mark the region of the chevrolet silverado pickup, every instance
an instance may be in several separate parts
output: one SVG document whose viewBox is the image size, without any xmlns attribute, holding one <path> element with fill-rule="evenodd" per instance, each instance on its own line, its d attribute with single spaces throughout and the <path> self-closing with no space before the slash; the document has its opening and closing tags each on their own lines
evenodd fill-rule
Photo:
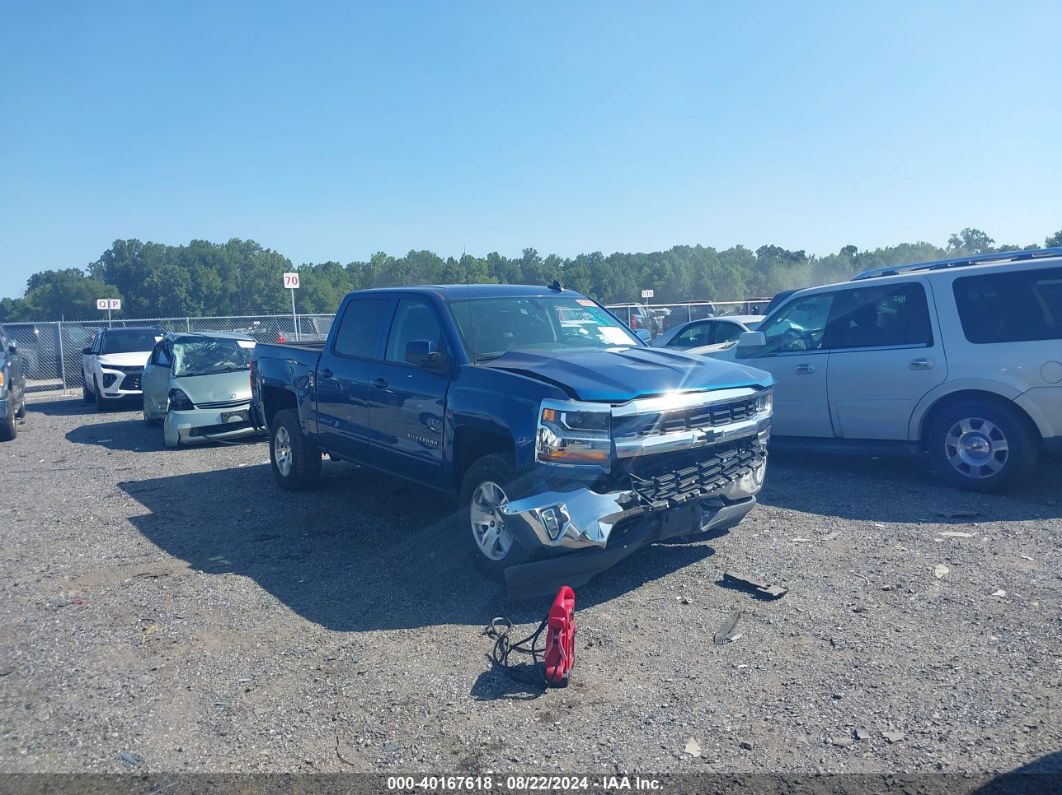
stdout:
<svg viewBox="0 0 1062 795">
<path fill-rule="evenodd" d="M 760 370 L 646 345 L 603 306 L 555 283 L 549 287 L 470 285 L 380 289 L 352 292 L 343 300 L 326 341 L 300 345 L 258 343 L 252 358 L 252 423 L 269 429 L 271 470 L 281 489 L 308 488 L 320 474 L 323 455 L 399 475 L 427 488 L 459 496 L 458 531 L 482 568 L 505 581 L 512 595 L 548 593 L 565 583 L 576 587 L 651 541 L 730 529 L 752 509 L 764 478 L 772 405 L 772 379 Z"/>
</svg>

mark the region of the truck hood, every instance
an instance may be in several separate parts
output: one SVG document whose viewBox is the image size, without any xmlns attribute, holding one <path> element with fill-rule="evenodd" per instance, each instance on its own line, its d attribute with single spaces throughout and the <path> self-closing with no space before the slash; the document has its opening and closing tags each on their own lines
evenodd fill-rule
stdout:
<svg viewBox="0 0 1062 795">
<path fill-rule="evenodd" d="M 747 386 L 764 388 L 773 385 L 770 373 L 740 365 L 696 356 L 677 351 L 648 347 L 626 347 L 610 349 L 568 351 L 555 355 L 524 351 L 513 351 L 479 365 L 509 371 L 558 385 L 579 400 L 620 403 L 641 397 L 662 394 L 674 391 L 707 390 Z"/>
<path fill-rule="evenodd" d="M 99 354 L 98 360 L 101 367 L 105 367 L 109 365 L 129 367 L 136 366 L 145 366 L 151 355 L 151 350 L 141 352 L 134 352 Z"/>
</svg>

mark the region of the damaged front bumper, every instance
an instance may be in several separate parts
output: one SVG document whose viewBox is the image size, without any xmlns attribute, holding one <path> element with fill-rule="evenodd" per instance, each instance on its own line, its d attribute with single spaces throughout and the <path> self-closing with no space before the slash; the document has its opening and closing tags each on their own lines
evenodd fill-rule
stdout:
<svg viewBox="0 0 1062 795">
<path fill-rule="evenodd" d="M 526 548 L 544 553 L 544 559 L 511 567 L 504 572 L 508 591 L 512 597 L 547 595 L 566 583 L 575 588 L 647 544 L 681 536 L 728 530 L 738 524 L 756 504 L 755 494 L 762 488 L 766 467 L 766 457 L 758 455 L 732 479 L 704 494 L 694 493 L 686 499 L 651 500 L 635 488 L 602 493 L 586 488 L 547 492 L 509 503 L 502 509 L 506 526 Z"/>
</svg>

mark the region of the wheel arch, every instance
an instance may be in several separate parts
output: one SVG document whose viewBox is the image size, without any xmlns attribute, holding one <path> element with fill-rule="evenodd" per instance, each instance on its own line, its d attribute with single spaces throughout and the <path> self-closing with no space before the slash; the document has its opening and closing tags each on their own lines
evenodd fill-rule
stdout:
<svg viewBox="0 0 1062 795">
<path fill-rule="evenodd" d="M 928 449 L 928 437 L 930 429 L 941 412 L 955 405 L 966 402 L 985 402 L 1012 411 L 1024 422 L 1037 439 L 1043 439 L 1043 432 L 1032 416 L 1020 405 L 1011 397 L 992 390 L 981 388 L 966 388 L 952 391 L 938 397 L 922 411 L 916 422 L 914 438 L 918 440 L 923 449 Z"/>
<path fill-rule="evenodd" d="M 474 462 L 483 456 L 496 453 L 512 456 L 514 467 L 516 464 L 516 447 L 512 436 L 497 428 L 488 428 L 472 425 L 463 425 L 455 428 L 453 448 L 453 490 L 459 491 L 465 475 Z"/>
</svg>

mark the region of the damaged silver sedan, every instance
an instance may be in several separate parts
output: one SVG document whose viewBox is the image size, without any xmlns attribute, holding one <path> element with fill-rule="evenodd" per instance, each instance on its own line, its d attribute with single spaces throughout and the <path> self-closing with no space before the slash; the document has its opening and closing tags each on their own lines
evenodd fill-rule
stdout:
<svg viewBox="0 0 1062 795">
<path fill-rule="evenodd" d="M 257 433 L 250 421 L 250 362 L 255 340 L 245 335 L 219 333 L 170 333 L 157 343 L 143 372 L 143 411 L 147 425 L 162 426 L 166 446 L 170 447 L 216 440 L 226 440 Z"/>
</svg>

